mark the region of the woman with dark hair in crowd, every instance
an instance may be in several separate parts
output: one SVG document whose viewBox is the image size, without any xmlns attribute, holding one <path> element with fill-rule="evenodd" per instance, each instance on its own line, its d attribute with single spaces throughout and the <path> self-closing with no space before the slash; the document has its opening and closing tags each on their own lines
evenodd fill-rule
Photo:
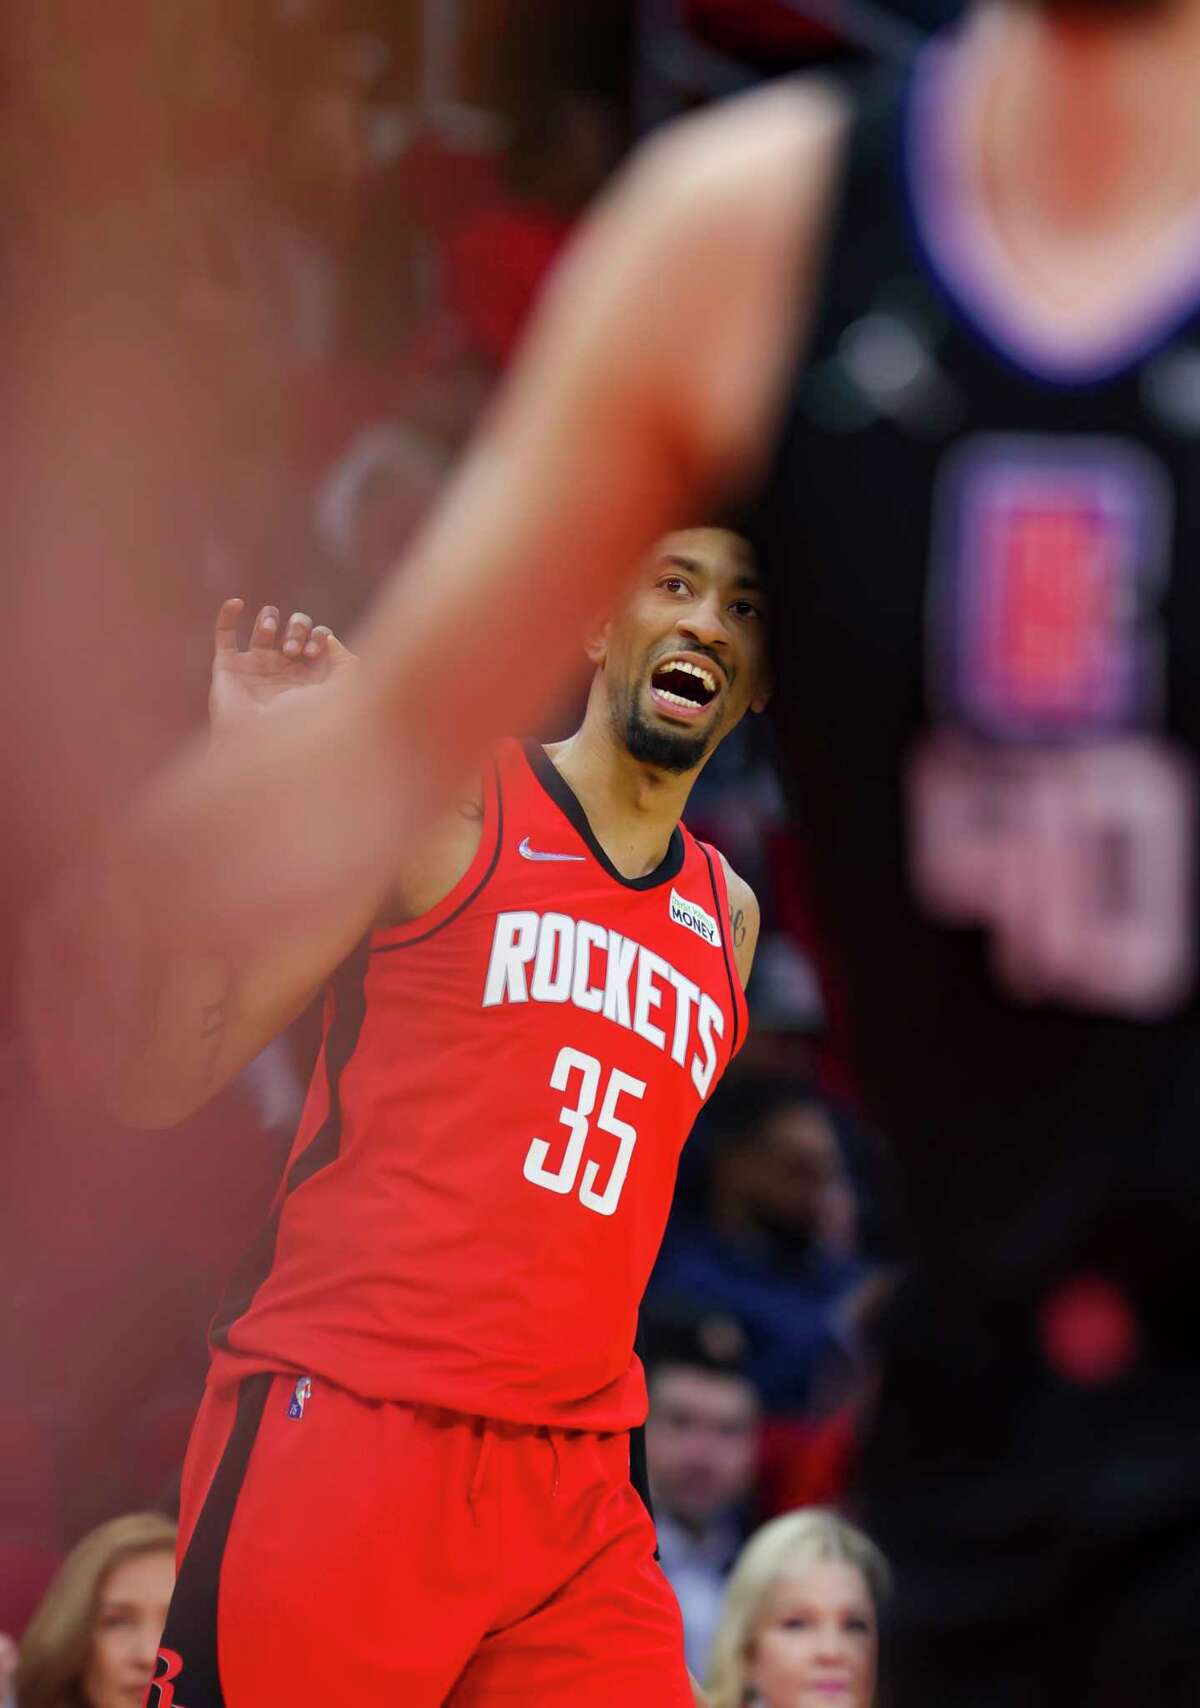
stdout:
<svg viewBox="0 0 1200 1708">
<path fill-rule="evenodd" d="M 157 1648 L 174 1583 L 176 1525 L 159 1513 L 137 1513 L 117 1518 L 94 1529 L 67 1556 L 32 1619 L 21 1642 L 17 1686 L 19 1708 L 140 1708 L 153 1671 Z"/>
<path fill-rule="evenodd" d="M 879 1613 L 890 1592 L 891 1574 L 882 1553 L 866 1536 L 831 1512 L 813 1508 L 787 1514 L 762 1526 L 745 1545 L 730 1576 L 721 1620 L 714 1640 L 709 1687 L 712 1708 L 814 1708 L 835 1698 L 846 1708 L 871 1708 L 876 1700 Z"/>
</svg>

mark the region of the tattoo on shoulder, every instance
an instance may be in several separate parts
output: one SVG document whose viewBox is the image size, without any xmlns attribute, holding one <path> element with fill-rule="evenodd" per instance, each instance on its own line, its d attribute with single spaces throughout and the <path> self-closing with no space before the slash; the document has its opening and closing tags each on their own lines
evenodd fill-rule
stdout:
<svg viewBox="0 0 1200 1708">
<path fill-rule="evenodd" d="M 741 907 L 735 910 L 731 902 L 729 912 L 732 938 L 735 948 L 739 948 L 744 944 L 747 933 L 747 928 L 744 911 Z"/>
</svg>

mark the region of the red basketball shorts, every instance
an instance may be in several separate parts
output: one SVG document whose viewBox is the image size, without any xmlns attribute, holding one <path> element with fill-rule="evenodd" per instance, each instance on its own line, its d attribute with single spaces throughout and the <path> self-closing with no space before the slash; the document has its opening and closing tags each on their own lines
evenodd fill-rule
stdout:
<svg viewBox="0 0 1200 1708">
<path fill-rule="evenodd" d="M 295 1376 L 261 1374 L 232 1389 L 209 1387 L 194 1430 L 183 1475 L 179 1576 L 146 1708 L 336 1708 L 358 1702 L 401 1708 L 518 1708 L 691 1708 L 678 1606 L 657 1563 L 652 1523 L 629 1479 L 629 1437 L 526 1428 L 420 1407 L 364 1401 L 318 1379 L 298 1388 Z"/>
</svg>

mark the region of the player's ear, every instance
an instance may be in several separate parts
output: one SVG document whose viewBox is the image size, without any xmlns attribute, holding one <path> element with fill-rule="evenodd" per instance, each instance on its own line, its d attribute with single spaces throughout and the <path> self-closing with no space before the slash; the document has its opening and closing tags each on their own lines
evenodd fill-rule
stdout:
<svg viewBox="0 0 1200 1708">
<path fill-rule="evenodd" d="M 589 632 L 585 640 L 585 652 L 590 663 L 595 667 L 599 668 L 603 666 L 606 660 L 610 635 L 610 624 L 606 622 Z"/>
<path fill-rule="evenodd" d="M 751 712 L 760 713 L 764 711 L 771 699 L 773 690 L 773 682 L 768 658 L 763 657 L 760 661 L 755 690 L 750 700 L 748 708 Z"/>
</svg>

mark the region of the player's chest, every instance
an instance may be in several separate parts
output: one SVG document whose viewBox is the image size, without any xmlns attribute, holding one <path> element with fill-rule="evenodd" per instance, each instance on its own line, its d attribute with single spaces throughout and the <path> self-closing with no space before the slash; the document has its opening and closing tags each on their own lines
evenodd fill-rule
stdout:
<svg viewBox="0 0 1200 1708">
<path fill-rule="evenodd" d="M 372 971 L 375 1000 L 419 1010 L 421 1024 L 436 1025 L 439 1013 L 470 1032 L 483 1048 L 517 1050 L 554 1032 L 592 1053 L 611 1054 L 614 1049 L 641 1074 L 686 1078 L 694 1095 L 703 1100 L 734 1047 L 737 1022 L 734 990 L 711 882 L 705 893 L 690 862 L 675 878 L 649 891 L 626 891 L 600 875 L 509 871 L 488 887 L 488 895 L 440 932 L 396 955 L 376 955 Z"/>
</svg>

